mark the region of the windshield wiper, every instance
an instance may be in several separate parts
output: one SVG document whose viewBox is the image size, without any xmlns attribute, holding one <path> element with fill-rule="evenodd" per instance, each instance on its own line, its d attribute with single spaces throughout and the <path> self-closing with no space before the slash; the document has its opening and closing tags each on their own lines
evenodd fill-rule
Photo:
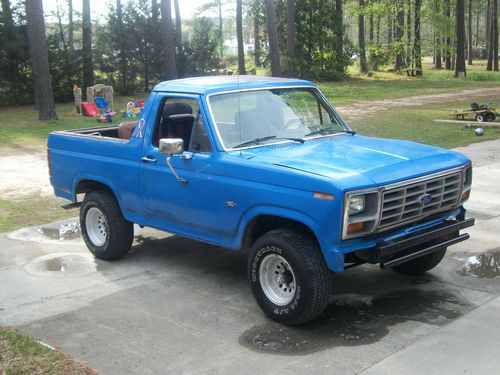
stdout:
<svg viewBox="0 0 500 375">
<path fill-rule="evenodd" d="M 301 138 L 287 137 L 280 137 L 273 135 L 265 137 L 257 138 L 247 141 L 235 146 L 232 147 L 234 148 L 238 148 L 252 145 L 256 144 L 257 145 L 262 143 L 263 142 L 273 139 L 285 139 L 301 143 L 305 143 L 305 140 Z"/>
<path fill-rule="evenodd" d="M 353 135 L 356 134 L 354 131 L 350 130 L 343 130 L 335 132 L 330 132 L 330 130 L 334 129 L 333 127 L 329 127 L 327 128 L 321 128 L 317 130 L 311 132 L 305 135 L 304 137 L 308 137 L 316 135 L 327 135 L 339 133 L 345 133 Z"/>
</svg>

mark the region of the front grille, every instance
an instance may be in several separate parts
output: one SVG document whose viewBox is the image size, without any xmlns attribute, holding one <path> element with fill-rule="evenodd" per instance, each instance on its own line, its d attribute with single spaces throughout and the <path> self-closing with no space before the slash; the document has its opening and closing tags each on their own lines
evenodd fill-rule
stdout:
<svg viewBox="0 0 500 375">
<path fill-rule="evenodd" d="M 409 221 L 415 221 L 420 218 L 451 209 L 457 205 L 461 191 L 462 180 L 460 171 L 455 173 L 446 175 L 408 184 L 384 191 L 382 198 L 382 211 L 378 229 L 381 230 L 396 226 Z M 430 194 L 433 198 L 427 203 L 421 203 L 420 199 L 424 194 Z"/>
</svg>

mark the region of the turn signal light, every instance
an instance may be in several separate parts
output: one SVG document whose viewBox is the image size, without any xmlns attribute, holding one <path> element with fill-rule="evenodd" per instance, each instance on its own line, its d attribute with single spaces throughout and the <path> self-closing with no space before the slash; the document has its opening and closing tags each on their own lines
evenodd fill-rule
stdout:
<svg viewBox="0 0 500 375">
<path fill-rule="evenodd" d="M 463 192 L 461 198 L 461 202 L 468 200 L 470 195 L 470 190 L 468 190 Z"/>
<path fill-rule="evenodd" d="M 333 201 L 334 199 L 334 195 L 325 193 L 318 192 L 314 192 L 313 194 L 313 198 L 317 199 L 328 200 Z"/>
<path fill-rule="evenodd" d="M 365 227 L 365 222 L 357 222 L 359 223 L 354 223 L 348 224 L 347 229 L 347 233 L 348 235 L 356 233 L 363 230 Z"/>
</svg>

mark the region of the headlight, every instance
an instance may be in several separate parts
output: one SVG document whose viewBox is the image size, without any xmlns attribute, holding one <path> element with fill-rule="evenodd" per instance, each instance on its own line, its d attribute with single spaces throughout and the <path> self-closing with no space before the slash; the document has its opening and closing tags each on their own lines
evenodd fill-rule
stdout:
<svg viewBox="0 0 500 375">
<path fill-rule="evenodd" d="M 367 234 L 373 233 L 376 229 L 380 213 L 380 203 L 381 197 L 379 189 L 372 189 L 368 190 L 363 190 L 348 192 L 346 193 L 344 203 L 344 217 L 342 238 L 345 239 L 360 237 Z"/>
<path fill-rule="evenodd" d="M 472 181 L 472 166 L 469 165 L 464 171 L 463 184 L 462 193 L 460 201 L 460 203 L 462 203 L 469 199 Z"/>
<path fill-rule="evenodd" d="M 359 213 L 362 213 L 365 209 L 365 196 L 363 195 L 352 195 L 354 196 L 350 196 L 348 200 L 348 204 L 349 216 L 355 215 Z"/>
</svg>

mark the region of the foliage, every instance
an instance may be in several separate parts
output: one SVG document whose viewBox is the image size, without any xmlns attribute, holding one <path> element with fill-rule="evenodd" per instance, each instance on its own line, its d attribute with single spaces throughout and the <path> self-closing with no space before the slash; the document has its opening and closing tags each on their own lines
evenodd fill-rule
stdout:
<svg viewBox="0 0 500 375">
<path fill-rule="evenodd" d="M 337 15 L 333 1 L 304 0 L 296 3 L 296 56 L 293 62 L 300 76 L 315 79 L 338 79 L 344 76 L 352 54 L 352 47 L 348 40 L 337 34 Z M 278 9 L 279 28 L 283 34 L 286 22 L 286 9 L 282 7 Z M 282 43 L 281 47 L 282 53 L 286 53 L 286 45 Z"/>
<path fill-rule="evenodd" d="M 379 70 L 380 67 L 387 64 L 391 56 L 391 52 L 387 45 L 382 45 L 372 44 L 368 46 L 368 65 L 370 70 Z"/>
<path fill-rule="evenodd" d="M 24 8 L 23 3 L 18 3 L 9 10 L 2 9 L 0 16 L 0 100 L 3 105 L 16 103 L 21 104 L 31 103 L 33 92 L 31 69 L 28 53 Z"/>
<path fill-rule="evenodd" d="M 206 17 L 199 17 L 192 20 L 190 23 L 192 30 L 191 36 L 184 46 L 184 50 L 186 62 L 185 75 L 204 75 L 218 68 L 219 63 L 218 48 L 218 31 L 211 20 Z"/>
</svg>

